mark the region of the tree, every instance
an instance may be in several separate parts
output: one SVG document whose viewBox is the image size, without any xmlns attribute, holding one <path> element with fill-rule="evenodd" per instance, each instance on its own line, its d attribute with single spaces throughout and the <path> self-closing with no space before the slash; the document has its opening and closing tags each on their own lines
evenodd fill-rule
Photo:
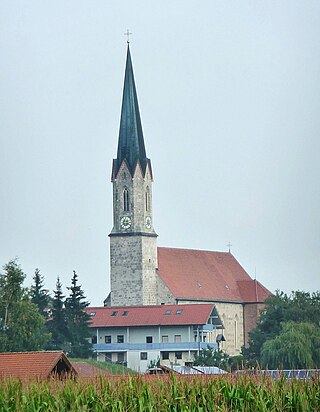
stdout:
<svg viewBox="0 0 320 412">
<path fill-rule="evenodd" d="M 39 269 L 35 269 L 35 274 L 33 277 L 34 284 L 31 287 L 30 296 L 31 294 L 31 300 L 38 308 L 40 313 L 47 318 L 47 311 L 49 304 L 50 297 L 49 296 L 48 290 L 44 289 L 44 281 L 43 277 L 40 273 Z"/>
<path fill-rule="evenodd" d="M 50 337 L 50 334 L 44 332 L 44 327 L 45 321 L 38 311 L 36 306 L 31 302 L 28 290 L 22 286 L 25 275 L 15 259 L 7 263 L 3 268 L 3 272 L 0 276 L 0 351 L 20 351 L 41 350 Z"/>
<path fill-rule="evenodd" d="M 54 296 L 52 300 L 52 306 L 51 310 L 52 314 L 50 318 L 47 323 L 48 330 L 50 331 L 52 336 L 51 341 L 49 347 L 51 349 L 59 349 L 66 350 L 66 347 L 68 339 L 68 332 L 67 328 L 66 315 L 64 305 L 64 297 L 62 290 L 62 285 L 58 276 L 56 284 L 56 289 L 54 292 Z"/>
<path fill-rule="evenodd" d="M 283 369 L 297 369 L 316 368 L 320 367 L 320 327 L 310 323 L 284 322 L 281 326 L 280 334 L 273 339 L 268 340 L 262 345 L 261 356 L 262 366 L 272 369 L 282 368 Z"/>
<path fill-rule="evenodd" d="M 311 294 L 307 292 L 297 291 L 289 295 L 276 290 L 276 294 L 270 297 L 266 301 L 266 307 L 261 313 L 256 328 L 249 333 L 249 348 L 243 348 L 243 353 L 246 359 L 252 362 L 261 362 L 262 348 L 265 342 L 276 338 L 282 332 L 282 324 L 286 322 L 307 322 L 319 326 L 320 324 L 320 293 L 316 292 Z"/>
<path fill-rule="evenodd" d="M 76 357 L 88 357 L 91 352 L 91 344 L 89 339 L 91 335 L 89 325 L 90 321 L 90 317 L 85 310 L 89 303 L 84 299 L 86 299 L 80 285 L 78 285 L 78 277 L 75 271 L 73 271 L 73 275 L 71 283 L 71 287 L 67 287 L 70 291 L 70 295 L 65 301 L 68 335 L 71 346 L 71 349 L 69 355 Z"/>
<path fill-rule="evenodd" d="M 195 355 L 194 361 L 194 365 L 199 366 L 216 366 L 223 369 L 227 369 L 228 367 L 229 359 L 229 355 L 228 355 L 222 351 L 218 351 L 213 349 L 209 344 L 206 349 L 202 349 L 199 355 Z"/>
</svg>

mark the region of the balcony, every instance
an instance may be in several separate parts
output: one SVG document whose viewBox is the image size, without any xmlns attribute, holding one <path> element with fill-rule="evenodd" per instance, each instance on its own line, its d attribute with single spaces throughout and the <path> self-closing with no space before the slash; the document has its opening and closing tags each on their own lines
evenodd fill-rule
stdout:
<svg viewBox="0 0 320 412">
<path fill-rule="evenodd" d="M 167 342 L 165 343 L 125 343 L 97 344 L 93 344 L 92 348 L 94 352 L 110 352 L 133 351 L 183 351 L 188 351 L 190 350 L 195 351 L 203 349 L 207 349 L 208 343 L 213 349 L 217 349 L 217 343 L 197 342 Z"/>
</svg>

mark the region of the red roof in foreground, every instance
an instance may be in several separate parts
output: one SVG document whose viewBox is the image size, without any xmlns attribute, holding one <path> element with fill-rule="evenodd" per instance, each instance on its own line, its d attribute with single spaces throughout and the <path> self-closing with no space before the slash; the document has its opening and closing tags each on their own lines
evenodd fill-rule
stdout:
<svg viewBox="0 0 320 412">
<path fill-rule="evenodd" d="M 54 371 L 56 366 L 62 361 L 67 368 L 67 372 L 75 372 L 68 359 L 62 351 L 41 351 L 37 352 L 16 352 L 0 353 L 0 378 L 7 377 L 26 379 L 32 378 L 47 379 Z"/>
<path fill-rule="evenodd" d="M 180 305 L 159 305 L 149 306 L 97 307 L 88 307 L 86 311 L 91 317 L 92 320 L 91 327 L 135 326 L 176 325 L 199 325 L 206 324 L 210 315 L 214 308 L 214 304 L 204 304 L 192 305 L 182 304 Z"/>
<path fill-rule="evenodd" d="M 207 300 L 228 301 L 247 303 L 252 302 L 264 302 L 267 297 L 271 295 L 270 291 L 249 276 L 232 254 L 228 252 L 217 252 L 198 250 L 168 248 L 158 247 L 158 271 L 159 275 L 172 293 L 175 298 Z"/>
</svg>

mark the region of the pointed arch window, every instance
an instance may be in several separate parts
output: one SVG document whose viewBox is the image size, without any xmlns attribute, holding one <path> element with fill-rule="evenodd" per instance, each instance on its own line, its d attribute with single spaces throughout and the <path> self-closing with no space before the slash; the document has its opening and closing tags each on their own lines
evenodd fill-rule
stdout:
<svg viewBox="0 0 320 412">
<path fill-rule="evenodd" d="M 129 211 L 129 193 L 127 188 L 124 188 L 123 195 L 123 210 L 125 211 Z"/>
<path fill-rule="evenodd" d="M 146 211 L 149 212 L 150 210 L 150 190 L 148 186 L 147 186 L 145 195 L 145 199 Z"/>
</svg>

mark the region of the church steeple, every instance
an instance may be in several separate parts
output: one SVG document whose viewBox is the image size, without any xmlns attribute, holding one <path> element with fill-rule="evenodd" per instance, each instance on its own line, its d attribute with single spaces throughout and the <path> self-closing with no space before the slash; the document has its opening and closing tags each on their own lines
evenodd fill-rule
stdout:
<svg viewBox="0 0 320 412">
<path fill-rule="evenodd" d="M 115 179 L 123 161 L 125 161 L 132 177 L 138 162 L 140 163 L 143 175 L 145 175 L 147 164 L 149 164 L 150 170 L 151 173 L 151 167 L 150 160 L 146 157 L 146 153 L 140 115 L 139 110 L 137 94 L 135 84 L 129 44 L 128 43 L 123 93 L 121 115 L 117 154 L 117 158 L 114 160 L 113 165 L 112 178 Z"/>
<path fill-rule="evenodd" d="M 128 45 L 120 125 L 117 157 L 113 162 L 112 180 L 113 188 L 113 227 L 110 235 L 110 265 L 111 305 L 141 305 L 157 303 L 157 276 L 156 271 L 157 265 L 157 235 L 153 229 L 152 206 L 152 187 L 153 181 L 150 162 L 146 155 L 132 65 L 129 46 Z"/>
</svg>

